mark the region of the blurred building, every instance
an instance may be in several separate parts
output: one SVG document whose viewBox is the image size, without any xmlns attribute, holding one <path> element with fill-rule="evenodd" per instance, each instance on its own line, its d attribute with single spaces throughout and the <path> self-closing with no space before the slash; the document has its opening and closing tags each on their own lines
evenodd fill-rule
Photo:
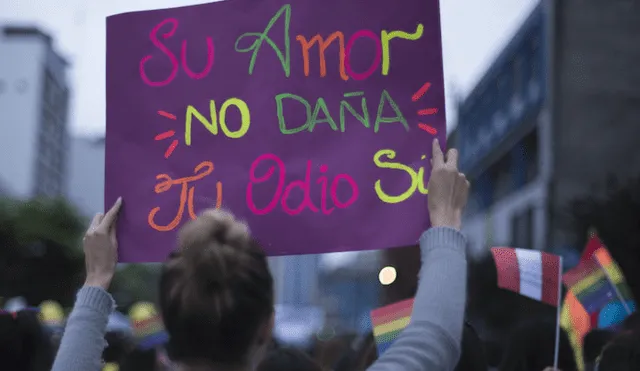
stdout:
<svg viewBox="0 0 640 371">
<path fill-rule="evenodd" d="M 307 255 L 285 256 L 271 259 L 278 259 L 281 265 L 280 269 L 281 279 L 277 284 L 278 291 L 280 295 L 280 304 L 304 307 L 318 304 L 318 279 L 320 255 L 314 254 Z"/>
<path fill-rule="evenodd" d="M 105 141 L 104 137 L 97 138 L 85 137 L 71 137 L 69 168 L 68 193 L 68 198 L 78 209 L 85 216 L 90 217 L 96 214 L 104 211 L 105 157 Z"/>
<path fill-rule="evenodd" d="M 381 265 L 381 254 L 377 251 L 333 253 L 323 255 L 321 261 L 319 275 L 321 303 L 326 315 L 326 325 L 330 327 L 335 331 L 341 333 L 364 333 L 371 330 L 369 316 L 370 311 L 378 307 L 381 284 L 378 280 L 378 275 Z"/>
<path fill-rule="evenodd" d="M 569 210 L 570 203 L 577 198 L 602 195 L 611 177 L 623 180 L 640 175 L 640 153 L 638 149 L 640 106 L 640 51 L 635 40 L 640 33 L 640 4 L 630 1 L 608 2 L 559 1 L 544 0 L 535 9 L 468 96 L 459 106 L 457 138 L 451 145 L 460 149 L 460 166 L 473 185 L 463 227 L 474 250 L 480 252 L 491 246 L 500 245 L 539 249 L 559 249 L 576 246 L 586 231 L 578 231 L 574 228 Z"/>
<path fill-rule="evenodd" d="M 51 37 L 36 28 L 5 25 L 0 27 L 0 127 L 2 131 L 0 138 L 0 178 L 6 191 L 16 197 L 27 198 L 38 195 L 55 196 L 62 196 L 66 194 L 68 167 L 68 123 L 69 89 L 66 77 L 68 62 L 53 49 Z"/>
</svg>

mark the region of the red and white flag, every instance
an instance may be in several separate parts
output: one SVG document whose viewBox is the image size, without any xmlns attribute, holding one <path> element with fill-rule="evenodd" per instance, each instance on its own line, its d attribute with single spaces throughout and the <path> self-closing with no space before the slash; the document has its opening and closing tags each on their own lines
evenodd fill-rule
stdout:
<svg viewBox="0 0 640 371">
<path fill-rule="evenodd" d="M 524 296 L 555 306 L 559 306 L 559 295 L 561 271 L 561 257 L 559 256 L 535 250 L 500 247 L 490 249 L 494 257 L 498 275 L 498 287 L 516 292 Z"/>
</svg>

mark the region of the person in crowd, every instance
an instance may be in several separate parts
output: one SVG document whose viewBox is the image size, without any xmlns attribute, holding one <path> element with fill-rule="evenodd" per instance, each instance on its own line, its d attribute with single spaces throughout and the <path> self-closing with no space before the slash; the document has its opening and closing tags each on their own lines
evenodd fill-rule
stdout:
<svg viewBox="0 0 640 371">
<path fill-rule="evenodd" d="M 0 370 L 7 371 L 47 371 L 51 369 L 54 356 L 53 349 L 53 345 L 49 338 L 47 333 L 37 318 L 37 314 L 30 311 L 19 311 L 14 314 L 6 313 L 0 314 Z"/>
<path fill-rule="evenodd" d="M 585 335 L 583 342 L 583 355 L 585 367 L 585 371 L 594 371 L 596 360 L 606 345 L 614 338 L 615 334 L 613 331 L 602 329 L 594 329 Z"/>
<path fill-rule="evenodd" d="M 158 359 L 157 350 L 153 348 L 149 349 L 141 349 L 135 348 L 125 355 L 121 364 L 120 371 L 156 371 L 158 368 Z"/>
<path fill-rule="evenodd" d="M 377 358 L 377 349 L 373 333 L 369 333 L 364 339 L 360 339 L 345 353 L 341 359 L 339 359 L 335 366 L 334 371 L 363 371 L 369 368 L 374 363 Z"/>
<path fill-rule="evenodd" d="M 103 361 L 107 363 L 112 363 L 121 364 L 127 354 L 132 347 L 131 341 L 127 339 L 124 335 L 116 332 L 108 332 L 105 337 L 107 344 L 102 356 Z"/>
<path fill-rule="evenodd" d="M 556 321 L 534 320 L 525 323 L 516 328 L 507 340 L 506 348 L 503 354 L 503 360 L 499 368 L 500 371 L 537 371 L 544 370 L 554 363 Z M 565 331 L 560 329 L 559 348 L 558 369 L 565 371 L 576 371 L 577 367 L 570 341 Z"/>
<path fill-rule="evenodd" d="M 627 330 L 640 331 L 640 312 L 634 311 L 636 312 L 631 313 L 623 322 L 622 329 Z"/>
<path fill-rule="evenodd" d="M 626 331 L 616 336 L 609 344 L 607 344 L 604 348 L 598 360 L 594 369 L 598 371 L 635 371 L 640 370 L 640 333 L 636 331 Z"/>
<path fill-rule="evenodd" d="M 260 364 L 257 369 L 257 371 L 324 371 L 311 357 L 301 350 L 286 347 L 269 352 L 265 358 Z"/>
<path fill-rule="evenodd" d="M 463 331 L 461 347 L 461 356 L 454 370 L 455 371 L 488 371 L 488 366 L 487 359 L 485 354 L 483 342 L 471 324 L 466 321 Z"/>
<path fill-rule="evenodd" d="M 351 345 L 354 336 L 336 336 L 327 341 L 320 342 L 318 343 L 314 352 L 316 360 L 321 367 L 325 369 L 334 369 L 339 360 L 352 350 Z"/>
<path fill-rule="evenodd" d="M 206 210 L 196 219 L 187 222 L 179 231 L 177 248 L 164 263 L 160 280 L 160 307 L 166 330 L 170 337 L 167 347 L 171 360 L 182 370 L 234 370 L 239 371 L 254 370 L 262 359 L 271 338 L 274 324 L 274 288 L 265 253 L 251 235 L 246 225 L 236 220 L 231 214 L 218 210 Z M 428 208 L 432 227 L 420 237 L 422 264 L 411 322 L 392 347 L 370 367 L 368 371 L 411 371 L 415 370 L 448 371 L 454 368 L 459 359 L 466 294 L 467 268 L 465 251 L 466 241 L 460 231 L 462 213 L 468 197 L 469 183 L 457 167 L 457 151 L 451 150 L 444 156 L 436 139 L 433 145 L 432 170 L 429 182 Z M 117 261 L 116 219 L 122 203 L 121 198 L 107 213 L 94 218 L 84 239 L 87 279 L 84 286 L 79 292 L 52 371 L 82 370 L 87 371 L 99 370 L 104 334 L 109 314 L 113 311 L 115 303 L 107 291 L 114 274 Z"/>
</svg>

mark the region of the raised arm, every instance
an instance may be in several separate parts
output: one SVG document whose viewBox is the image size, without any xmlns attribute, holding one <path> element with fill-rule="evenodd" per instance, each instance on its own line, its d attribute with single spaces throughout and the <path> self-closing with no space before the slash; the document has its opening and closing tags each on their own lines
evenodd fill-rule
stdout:
<svg viewBox="0 0 640 371">
<path fill-rule="evenodd" d="M 108 318 L 115 306 L 115 302 L 107 290 L 113 277 L 117 260 L 117 243 L 115 233 L 115 224 L 122 200 L 118 200 L 112 209 L 108 211 L 105 215 L 99 214 L 94 218 L 83 241 L 87 274 L 87 279 L 84 286 L 78 293 L 73 310 L 68 320 L 53 367 L 51 371 L 100 371 L 102 367 L 101 360 L 103 351 L 106 345 L 105 335 Z"/>
<path fill-rule="evenodd" d="M 460 232 L 462 211 L 467 201 L 469 184 L 464 175 L 457 171 L 457 153 L 454 149 L 449 151 L 445 160 L 438 143 L 434 140 L 431 177 L 429 183 L 429 206 L 432 228 L 422 235 L 420 242 L 422 265 L 410 323 L 391 347 L 368 371 L 449 371 L 454 369 L 459 358 L 465 307 L 467 271 L 466 264 L 466 241 Z"/>
</svg>

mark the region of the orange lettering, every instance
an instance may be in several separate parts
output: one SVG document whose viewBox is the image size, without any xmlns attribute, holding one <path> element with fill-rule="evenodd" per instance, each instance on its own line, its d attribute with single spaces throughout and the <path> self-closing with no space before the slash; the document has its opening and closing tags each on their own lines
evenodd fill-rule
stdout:
<svg viewBox="0 0 640 371">
<path fill-rule="evenodd" d="M 309 77 L 309 51 L 317 41 L 319 45 L 320 71 L 320 76 L 325 77 L 327 72 L 326 67 L 325 51 L 336 38 L 339 39 L 339 43 L 340 51 L 339 50 L 340 66 L 339 64 L 341 78 L 346 82 L 349 78 L 345 69 L 345 44 L 343 32 L 337 31 L 330 35 L 326 41 L 318 34 L 314 36 L 311 40 L 307 41 L 305 37 L 301 35 L 297 35 L 296 40 L 300 42 L 302 48 L 304 64 L 304 72 L 305 76 Z"/>
<path fill-rule="evenodd" d="M 178 212 L 174 219 L 167 226 L 162 226 L 155 223 L 155 216 L 160 211 L 160 207 L 153 208 L 148 215 L 148 224 L 154 229 L 161 232 L 165 232 L 173 230 L 181 223 L 184 213 L 186 204 L 189 215 L 191 219 L 196 219 L 196 215 L 194 209 L 194 197 L 195 185 L 189 187 L 189 183 L 197 181 L 211 174 L 214 169 L 213 163 L 208 161 L 203 161 L 195 168 L 193 176 L 181 178 L 174 180 L 167 174 L 158 174 L 155 179 L 159 181 L 154 188 L 156 195 L 170 190 L 173 185 L 181 185 L 180 200 Z M 216 202 L 216 208 L 220 208 L 222 201 L 222 185 L 219 180 L 216 184 L 217 197 Z"/>
</svg>

